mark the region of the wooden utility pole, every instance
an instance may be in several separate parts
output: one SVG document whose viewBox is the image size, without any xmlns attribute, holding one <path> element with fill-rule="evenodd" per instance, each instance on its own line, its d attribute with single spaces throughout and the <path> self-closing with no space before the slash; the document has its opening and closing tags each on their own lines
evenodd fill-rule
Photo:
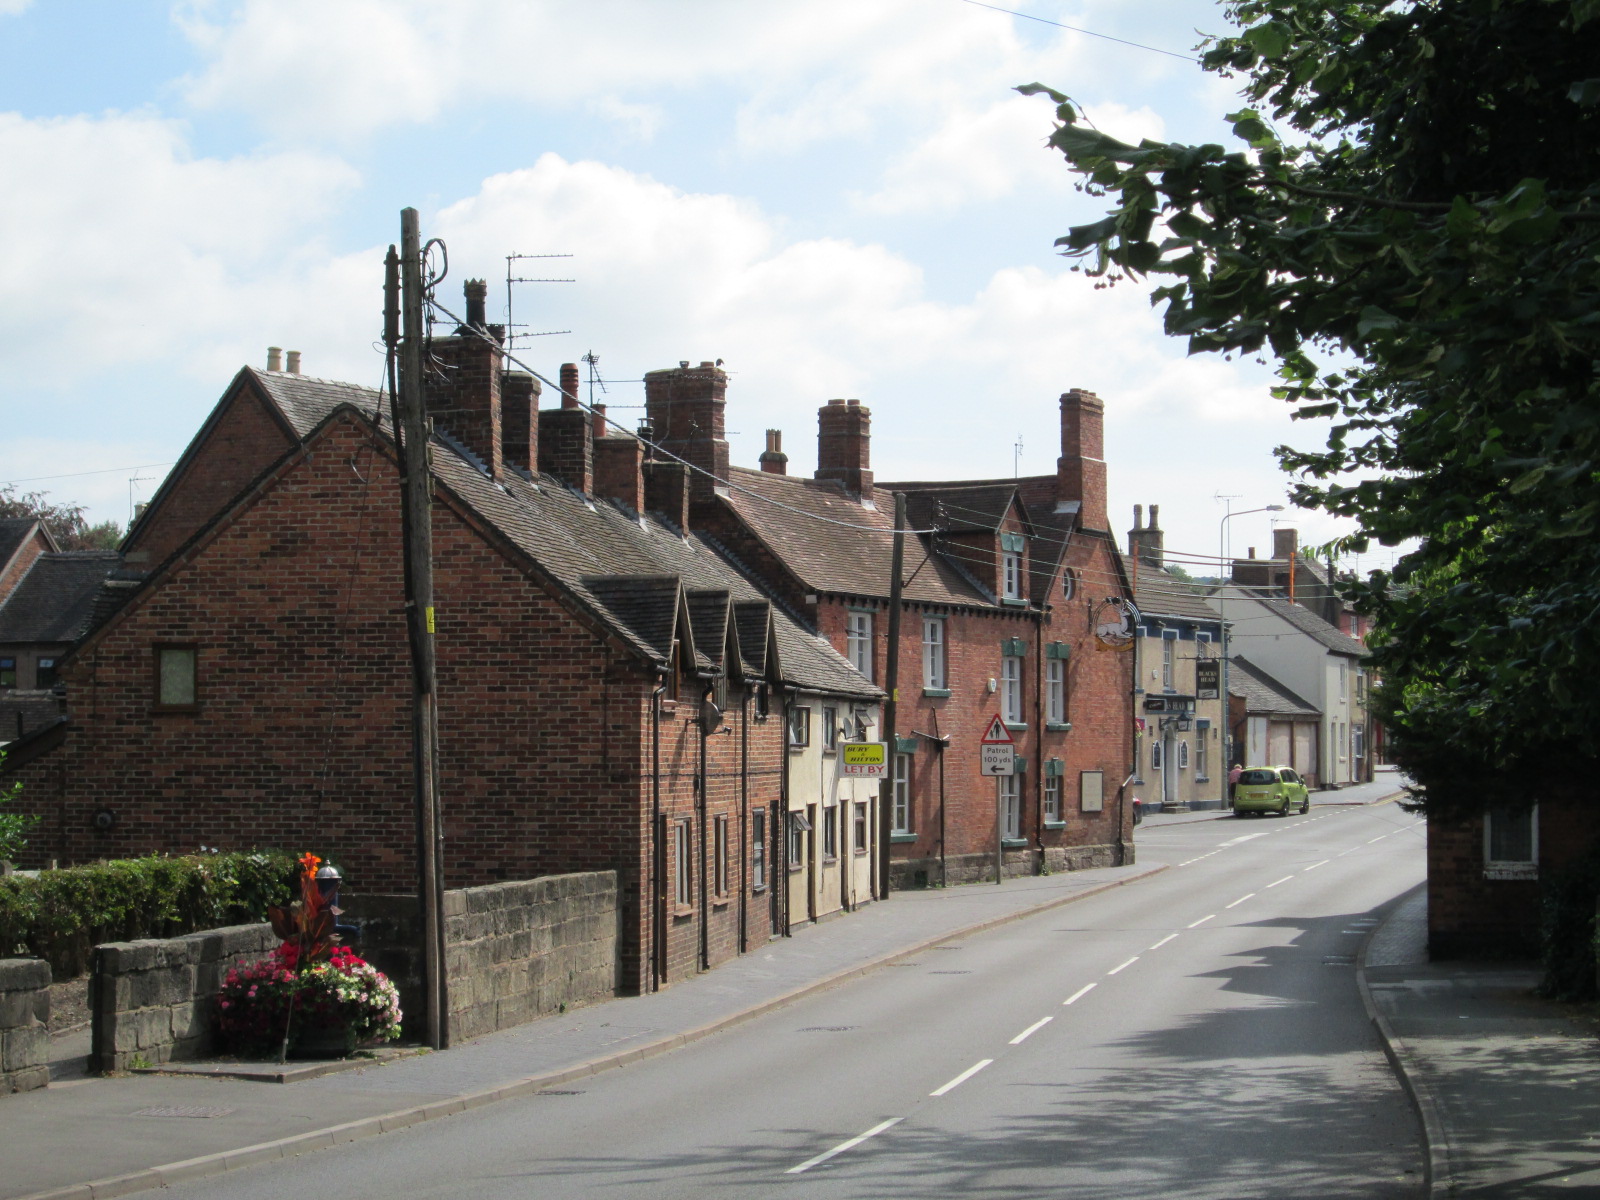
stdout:
<svg viewBox="0 0 1600 1200">
<path fill-rule="evenodd" d="M 903 551 L 905 532 L 905 495 L 896 491 L 894 495 L 894 529 L 891 558 L 891 571 L 885 678 L 886 697 L 883 708 L 882 730 L 888 767 L 880 793 L 878 851 L 878 900 L 889 897 L 896 760 L 896 708 L 898 697 L 899 653 L 903 590 Z"/>
<path fill-rule="evenodd" d="M 448 1045 L 448 991 L 445 973 L 442 860 L 442 824 L 440 820 L 431 523 L 432 480 L 429 459 L 429 430 L 423 380 L 423 305 L 422 260 L 417 210 L 403 209 L 400 263 L 401 368 L 398 406 L 401 461 L 407 623 L 413 670 L 413 722 L 419 904 L 423 931 L 423 953 L 429 1046 L 440 1050 Z"/>
</svg>

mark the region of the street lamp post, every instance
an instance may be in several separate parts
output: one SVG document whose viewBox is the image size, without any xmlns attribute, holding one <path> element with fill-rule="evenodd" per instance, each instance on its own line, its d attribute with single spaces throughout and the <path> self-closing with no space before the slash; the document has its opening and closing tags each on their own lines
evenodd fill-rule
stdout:
<svg viewBox="0 0 1600 1200">
<path fill-rule="evenodd" d="M 1228 511 L 1219 524 L 1219 572 L 1218 607 L 1222 641 L 1221 691 L 1223 739 L 1224 779 L 1234 766 L 1232 753 L 1233 733 L 1229 687 L 1229 663 L 1230 659 L 1228 625 L 1226 618 L 1226 589 L 1231 581 L 1231 563 L 1226 556 L 1226 535 L 1228 522 L 1234 517 L 1262 512 L 1281 512 L 1285 506 L 1274 504 L 1235 513 Z M 1224 790 L 1223 808 L 1231 807 L 1232 796 Z M 1225 575 L 1223 565 L 1227 561 L 1230 565 Z"/>
</svg>

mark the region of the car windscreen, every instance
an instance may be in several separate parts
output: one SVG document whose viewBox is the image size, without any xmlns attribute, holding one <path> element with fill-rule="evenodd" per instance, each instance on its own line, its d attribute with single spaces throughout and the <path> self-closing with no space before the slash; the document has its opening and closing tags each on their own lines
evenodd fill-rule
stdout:
<svg viewBox="0 0 1600 1200">
<path fill-rule="evenodd" d="M 1271 784 L 1277 782 L 1276 771 L 1262 769 L 1242 771 L 1238 781 L 1241 784 Z"/>
</svg>

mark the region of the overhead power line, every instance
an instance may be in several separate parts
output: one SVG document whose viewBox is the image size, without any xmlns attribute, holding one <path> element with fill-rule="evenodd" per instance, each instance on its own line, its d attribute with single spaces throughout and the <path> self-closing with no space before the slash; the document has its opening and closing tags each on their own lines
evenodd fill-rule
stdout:
<svg viewBox="0 0 1600 1200">
<path fill-rule="evenodd" d="M 981 2 L 981 0 L 962 0 L 974 6 L 1076 32 L 1087 36 L 1109 41 L 1194 63 L 1198 61 L 1192 54 L 1188 55 L 1113 36 Z"/>
</svg>

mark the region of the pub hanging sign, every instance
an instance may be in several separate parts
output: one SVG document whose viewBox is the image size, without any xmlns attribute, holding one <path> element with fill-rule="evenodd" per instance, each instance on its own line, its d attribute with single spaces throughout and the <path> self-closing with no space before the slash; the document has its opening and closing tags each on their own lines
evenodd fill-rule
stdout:
<svg viewBox="0 0 1600 1200">
<path fill-rule="evenodd" d="M 1220 662 L 1216 660 L 1202 660 L 1196 662 L 1196 697 L 1201 700 L 1217 700 L 1220 695 Z"/>
</svg>

